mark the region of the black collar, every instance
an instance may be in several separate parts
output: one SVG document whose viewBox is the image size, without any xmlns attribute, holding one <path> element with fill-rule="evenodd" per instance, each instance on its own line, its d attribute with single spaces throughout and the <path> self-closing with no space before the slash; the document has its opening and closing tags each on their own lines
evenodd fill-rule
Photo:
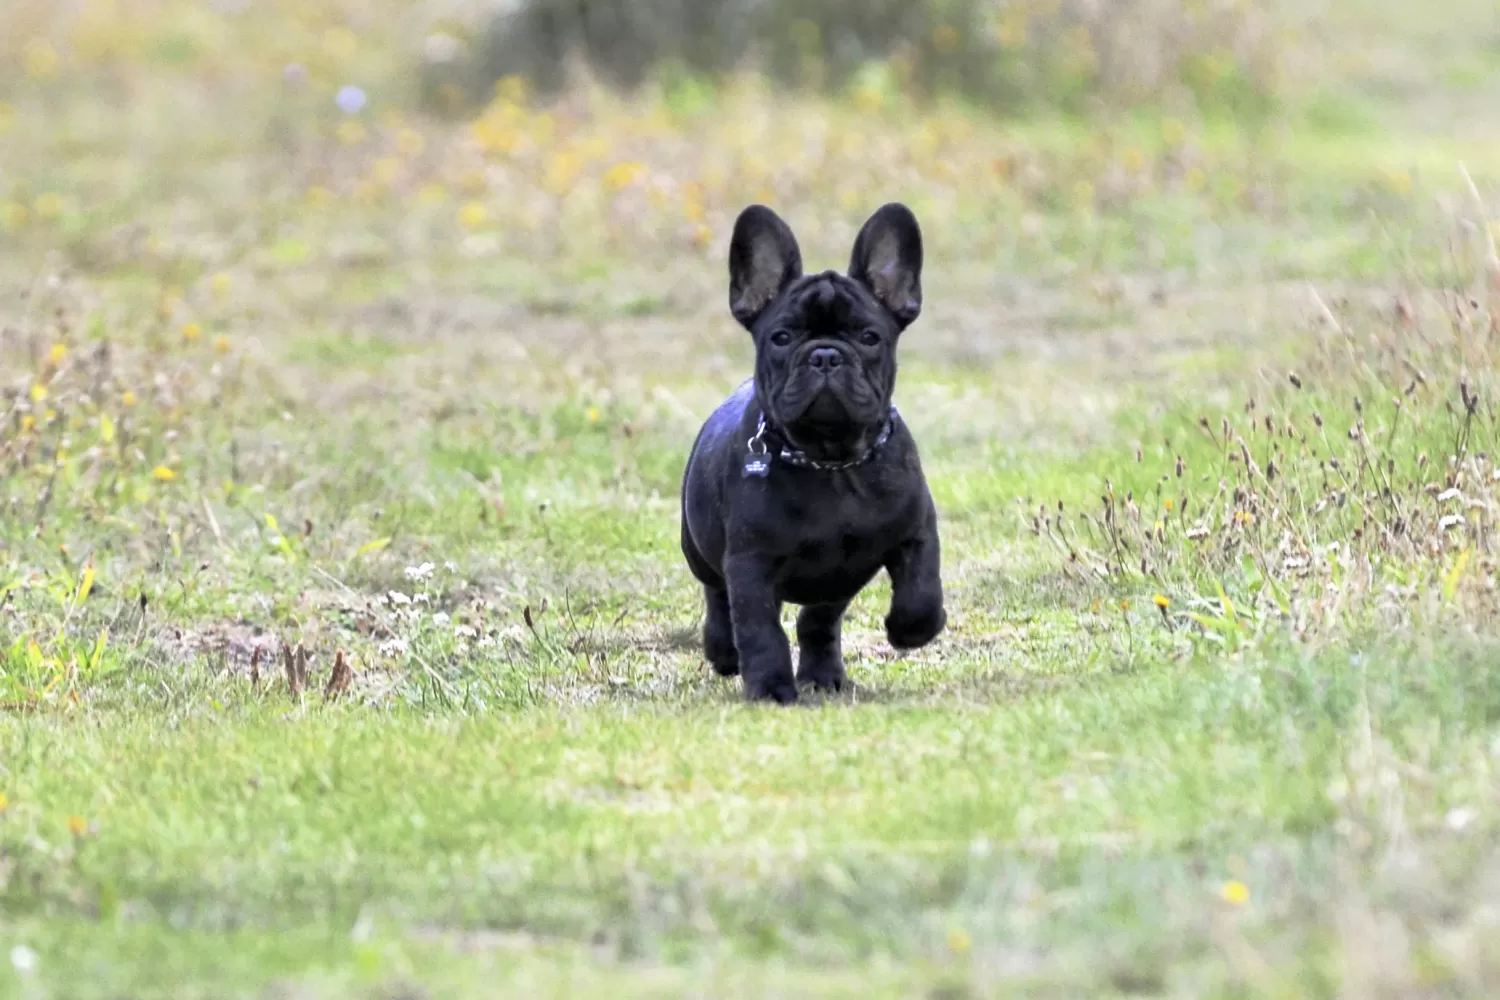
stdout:
<svg viewBox="0 0 1500 1000">
<path fill-rule="evenodd" d="M 811 458 L 803 451 L 792 446 L 790 438 L 786 433 L 769 425 L 764 414 L 760 415 L 755 436 L 748 442 L 750 454 L 745 467 L 746 475 L 765 476 L 769 471 L 769 446 L 766 440 L 768 433 L 781 442 L 777 457 L 783 462 L 792 466 L 820 471 L 835 471 L 852 468 L 868 462 L 888 441 L 900 416 L 893 404 L 879 434 L 869 448 L 860 455 L 850 460 L 838 462 L 824 461 Z"/>
</svg>

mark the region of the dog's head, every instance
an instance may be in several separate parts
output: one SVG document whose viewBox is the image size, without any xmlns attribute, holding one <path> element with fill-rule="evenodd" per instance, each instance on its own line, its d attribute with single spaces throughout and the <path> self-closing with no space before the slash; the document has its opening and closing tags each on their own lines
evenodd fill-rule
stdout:
<svg viewBox="0 0 1500 1000">
<path fill-rule="evenodd" d="M 828 460 L 847 457 L 879 431 L 887 416 L 896 377 L 896 347 L 901 332 L 917 318 L 921 307 L 922 242 L 918 222 L 908 207 L 892 203 L 880 209 L 865 223 L 855 242 L 847 276 L 833 271 L 804 276 L 798 243 L 786 223 L 768 208 L 756 204 L 742 211 L 734 229 L 729 256 L 731 312 L 752 333 L 756 351 L 755 387 L 766 416 L 797 446 Z"/>
</svg>

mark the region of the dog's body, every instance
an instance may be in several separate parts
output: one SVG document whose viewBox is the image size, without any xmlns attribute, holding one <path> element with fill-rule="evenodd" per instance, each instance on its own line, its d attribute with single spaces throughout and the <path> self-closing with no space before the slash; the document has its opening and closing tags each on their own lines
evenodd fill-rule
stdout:
<svg viewBox="0 0 1500 1000">
<path fill-rule="evenodd" d="M 741 674 L 749 697 L 795 702 L 798 682 L 836 690 L 844 685 L 839 626 L 848 604 L 882 567 L 890 573 L 893 590 L 886 634 L 897 649 L 927 644 L 945 626 L 935 508 L 923 476 L 914 440 L 889 401 L 895 382 L 896 341 L 920 310 L 921 243 L 916 221 L 903 206 L 889 205 L 869 220 L 856 243 L 849 274 L 801 275 L 800 253 L 789 229 L 768 209 L 754 205 L 741 214 L 730 249 L 731 309 L 756 341 L 756 374 L 712 414 L 697 438 L 683 480 L 682 551 L 706 594 L 705 655 L 721 675 Z M 796 622 L 800 657 L 796 677 L 779 611 L 785 601 L 804 606 Z"/>
</svg>

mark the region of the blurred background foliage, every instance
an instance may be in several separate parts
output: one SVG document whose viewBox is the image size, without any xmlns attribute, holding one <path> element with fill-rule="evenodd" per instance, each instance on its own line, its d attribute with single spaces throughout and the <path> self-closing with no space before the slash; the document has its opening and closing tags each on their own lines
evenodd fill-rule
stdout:
<svg viewBox="0 0 1500 1000">
<path fill-rule="evenodd" d="M 750 198 L 798 205 L 812 252 L 843 247 L 851 217 L 899 189 L 957 257 L 986 255 L 995 270 L 1199 267 L 1233 217 L 1250 221 L 1234 237 L 1246 266 L 1314 272 L 1331 264 L 1369 271 L 1368 212 L 1411 202 L 1426 172 L 1452 180 L 1456 137 L 1481 182 L 1498 156 L 1491 110 L 1500 96 L 1500 45 L 1489 0 L 1447 0 L 1440 18 L 1400 0 L 545 0 L 7 0 L 0 54 L 0 234 L 35 234 L 28 250 L 61 249 L 80 268 L 127 260 L 158 271 L 170 290 L 238 260 L 277 270 L 312 259 L 452 264 L 451 256 L 503 258 L 516 266 L 501 282 L 580 284 L 648 250 L 713 257 L 735 213 Z M 255 190 L 254 227 L 231 225 L 237 205 L 226 186 Z M 1295 227 L 1337 217 L 1314 241 Z"/>
<path fill-rule="evenodd" d="M 507 75 L 523 75 L 549 91 L 564 86 L 569 65 L 585 67 L 616 87 L 635 88 L 650 79 L 716 78 L 747 68 L 759 68 L 780 86 L 849 93 L 866 103 L 899 94 L 955 95 L 1006 113 L 1041 107 L 1078 112 L 1094 101 L 1122 104 L 1181 99 L 1239 115 L 1260 115 L 1275 107 L 1293 40 L 1258 6 L 1243 0 L 738 0 L 528 0 L 494 14 L 480 34 L 462 78 L 470 95 L 481 94 Z"/>
<path fill-rule="evenodd" d="M 8 0 L 7 30 L 0 34 L 0 58 L 33 78 L 48 77 L 74 62 L 106 76 L 147 55 L 159 66 L 227 73 L 243 62 L 280 54 L 313 72 L 348 72 L 351 61 L 416 79 L 428 104 L 449 110 L 486 101 L 504 77 L 526 77 L 543 93 L 555 94 L 583 73 L 630 90 L 654 81 L 682 88 L 704 86 L 743 70 L 760 70 L 781 87 L 847 93 L 867 103 L 897 92 L 917 97 L 958 96 L 1004 113 L 1041 108 L 1079 112 L 1100 101 L 1111 105 L 1189 101 L 1203 109 L 1238 115 L 1262 115 L 1277 107 L 1299 50 L 1297 25 L 1269 6 L 1242 0 L 510 0 L 494 3 L 459 0 L 374 4 L 352 0 L 303 5 L 270 0 L 72 0 Z M 310 56 L 304 34 L 321 31 L 321 43 Z M 386 45 L 402 51 L 402 59 L 381 58 Z"/>
</svg>

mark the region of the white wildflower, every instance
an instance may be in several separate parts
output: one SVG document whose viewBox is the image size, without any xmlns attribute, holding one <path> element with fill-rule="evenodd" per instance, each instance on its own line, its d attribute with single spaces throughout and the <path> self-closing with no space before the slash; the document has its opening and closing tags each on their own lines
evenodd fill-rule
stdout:
<svg viewBox="0 0 1500 1000">
<path fill-rule="evenodd" d="M 450 616 L 444 612 L 437 612 L 432 615 L 433 622 L 440 625 L 447 624 L 450 620 Z"/>
<path fill-rule="evenodd" d="M 435 568 L 433 563 L 429 562 L 425 562 L 417 566 L 406 567 L 404 573 L 409 580 L 416 581 L 424 580 L 431 577 Z"/>
<path fill-rule="evenodd" d="M 382 656 L 393 657 L 404 655 L 409 651 L 409 645 L 406 639 L 398 637 L 390 640 L 380 645 L 379 651 Z"/>
<path fill-rule="evenodd" d="M 1476 817 L 1476 811 L 1470 808 L 1460 807 L 1449 811 L 1445 818 L 1446 824 L 1450 830 L 1461 831 L 1470 826 Z"/>
<path fill-rule="evenodd" d="M 348 85 L 341 88 L 336 96 L 335 101 L 338 107 L 347 114 L 356 114 L 364 108 L 368 100 L 368 96 L 363 89 L 353 85 Z"/>
<path fill-rule="evenodd" d="M 412 600 L 408 595 L 395 591 L 390 591 L 387 596 L 391 604 L 399 606 L 403 606 L 411 604 Z"/>
<path fill-rule="evenodd" d="M 28 975 L 36 970 L 38 963 L 37 953 L 27 945 L 21 944 L 13 947 L 10 953 L 10 958 L 13 968 L 22 975 Z"/>
</svg>

